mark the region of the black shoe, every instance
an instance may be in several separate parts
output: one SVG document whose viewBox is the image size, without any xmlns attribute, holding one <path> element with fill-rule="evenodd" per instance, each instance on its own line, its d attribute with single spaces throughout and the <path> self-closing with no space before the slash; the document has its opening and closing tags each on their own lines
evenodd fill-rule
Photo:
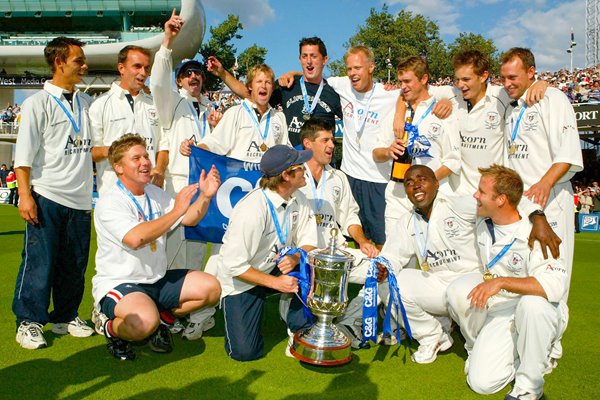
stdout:
<svg viewBox="0 0 600 400">
<path fill-rule="evenodd" d="M 104 328 L 105 336 L 107 343 L 107 348 L 110 354 L 111 354 L 116 358 L 123 360 L 133 360 L 137 357 L 135 353 L 131 347 L 131 342 L 124 340 L 114 336 L 110 336 L 108 333 L 107 325 L 109 321 L 105 321 Z"/>
<path fill-rule="evenodd" d="M 152 351 L 160 353 L 169 353 L 173 350 L 173 346 L 171 333 L 168 326 L 161 323 L 157 329 L 150 337 L 149 345 Z"/>
</svg>

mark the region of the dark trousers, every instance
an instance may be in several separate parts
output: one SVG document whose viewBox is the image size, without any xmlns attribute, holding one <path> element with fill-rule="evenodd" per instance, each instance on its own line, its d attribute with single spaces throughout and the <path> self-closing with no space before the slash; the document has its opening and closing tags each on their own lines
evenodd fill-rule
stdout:
<svg viewBox="0 0 600 400">
<path fill-rule="evenodd" d="M 55 323 L 68 322 L 75 318 L 84 293 L 85 273 L 87 266 L 90 242 L 91 218 L 91 211 L 71 209 L 43 197 L 33 191 L 33 196 L 37 206 L 39 225 L 26 224 L 22 260 L 17 278 L 13 302 L 13 311 L 16 316 L 17 327 L 22 321 L 38 322 L 43 325 L 49 322 Z M 53 300 L 53 311 L 49 313 L 50 300 L 51 296 Z"/>
<path fill-rule="evenodd" d="M 276 292 L 265 287 L 257 286 L 240 294 L 225 297 L 222 301 L 222 305 L 225 322 L 225 350 L 230 357 L 239 361 L 248 361 L 260 358 L 264 355 L 264 341 L 260 331 L 260 327 L 264 311 L 264 304 L 266 295 Z M 294 332 L 304 328 L 308 328 L 311 324 L 303 314 L 302 303 L 295 295 L 291 302 L 286 322 L 290 331 Z"/>
<path fill-rule="evenodd" d="M 11 188 L 10 191 L 8 200 L 8 204 L 11 204 L 15 206 L 16 207 L 18 207 L 18 199 L 19 201 L 18 189 L 16 188 Z"/>
</svg>

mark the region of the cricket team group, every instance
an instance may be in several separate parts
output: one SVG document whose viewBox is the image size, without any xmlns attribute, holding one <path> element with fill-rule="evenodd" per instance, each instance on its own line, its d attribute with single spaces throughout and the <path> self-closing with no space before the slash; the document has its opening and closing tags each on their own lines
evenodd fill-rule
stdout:
<svg viewBox="0 0 600 400">
<path fill-rule="evenodd" d="M 476 50 L 461 51 L 454 56 L 455 86 L 430 87 L 427 61 L 417 56 L 398 60 L 399 90 L 390 90 L 373 80 L 375 65 L 372 51 L 366 46 L 350 47 L 345 56 L 347 76 L 322 78 L 328 58 L 325 45 L 317 36 L 299 41 L 300 72 L 289 72 L 277 79 L 268 65 L 254 66 L 242 84 L 212 56 L 203 63 L 187 59 L 174 66 L 171 49 L 185 21 L 174 11 L 165 25 L 164 39 L 152 62 L 150 50 L 130 45 L 119 51 L 117 63 L 120 79 L 94 101 L 76 88 L 87 69 L 83 42 L 62 36 L 52 40 L 43 50 L 53 78 L 22 104 L 21 124 L 16 147 L 15 165 L 20 199 L 19 212 L 26 222 L 23 253 L 13 298 L 17 343 L 28 350 L 47 346 L 42 327 L 50 322 L 54 333 L 86 338 L 95 332 L 77 314 L 83 297 L 93 215 L 97 241 L 92 289 L 95 304 L 91 317 L 97 331 L 106 337 L 108 351 L 117 359 L 135 360 L 134 342 L 146 341 L 155 352 L 171 352 L 173 333 L 193 341 L 215 325 L 215 306 L 223 309 L 225 352 L 234 360 L 247 361 L 265 356 L 261 328 L 266 297 L 281 292 L 280 315 L 288 327 L 288 356 L 294 333 L 311 325 L 299 296 L 298 253 L 282 253 L 286 246 L 310 251 L 327 246 L 332 228 L 340 230 L 336 244 L 356 257 L 349 281 L 364 285 L 371 259 L 380 255 L 390 261 L 391 270 L 379 265 L 379 303 L 388 304 L 388 275 L 394 273 L 405 315 L 393 315 L 419 344 L 410 359 L 426 365 L 453 346 L 452 329 L 460 329 L 468 356 L 464 369 L 469 386 L 479 394 L 496 393 L 515 381 L 505 399 L 538 399 L 543 395 L 544 375 L 552 371 L 562 355 L 561 339 L 568 321 L 567 303 L 574 251 L 573 195 L 569 179 L 584 167 L 574 112 L 565 94 L 537 79 L 534 55 L 526 48 L 512 48 L 500 57 L 503 86 L 489 85 L 490 60 Z M 198 182 L 189 183 L 189 159 L 193 146 L 260 166 L 261 180 L 233 208 L 221 245 L 185 239 L 184 227 L 198 225 L 222 182 L 216 167 L 201 172 Z M 363 288 L 335 323 L 357 349 L 363 347 Z M 202 86 L 206 71 L 217 76 L 244 101 L 222 113 L 205 98 Z M 344 120 L 343 153 L 340 169 L 333 168 L 335 119 Z M 91 212 L 94 161 L 99 199 Z M 396 343 L 400 331 L 380 337 L 380 345 Z M 405 175 L 390 179 L 393 162 Z"/>
</svg>

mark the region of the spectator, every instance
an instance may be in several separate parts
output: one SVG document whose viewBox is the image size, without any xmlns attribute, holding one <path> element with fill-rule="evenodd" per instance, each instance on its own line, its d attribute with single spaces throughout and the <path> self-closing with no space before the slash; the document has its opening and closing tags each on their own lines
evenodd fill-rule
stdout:
<svg viewBox="0 0 600 400">
<path fill-rule="evenodd" d="M 580 194 L 579 192 L 580 210 L 579 212 L 582 214 L 590 214 L 593 206 L 593 202 L 591 194 L 590 188 L 585 188 Z"/>
<path fill-rule="evenodd" d="M 6 164 L 2 164 L 0 168 L 0 187 L 7 187 L 6 182 L 7 176 L 9 172 L 7 169 L 7 168 Z"/>
</svg>

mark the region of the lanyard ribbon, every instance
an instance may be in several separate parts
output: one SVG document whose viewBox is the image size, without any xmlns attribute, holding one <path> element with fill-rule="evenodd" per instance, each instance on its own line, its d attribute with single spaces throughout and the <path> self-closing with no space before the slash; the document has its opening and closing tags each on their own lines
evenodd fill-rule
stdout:
<svg viewBox="0 0 600 400">
<path fill-rule="evenodd" d="M 264 133 L 261 131 L 260 124 L 256 115 L 248 106 L 245 102 L 242 102 L 242 104 L 245 109 L 250 116 L 261 137 L 265 143 L 268 135 L 269 125 L 270 125 L 271 113 L 270 111 L 267 111 L 267 118 Z"/>
<path fill-rule="evenodd" d="M 309 180 L 311 187 L 314 199 L 316 210 L 320 211 L 324 203 L 324 195 L 327 179 L 326 170 L 324 167 L 322 174 L 321 181 L 321 187 L 318 194 L 317 192 L 317 188 L 315 184 L 315 181 L 309 168 L 310 167 L 306 166 L 306 171 L 309 176 Z"/>
<path fill-rule="evenodd" d="M 425 112 L 419 119 L 415 124 L 409 123 L 405 123 L 405 130 L 409 132 L 407 146 L 409 153 L 413 158 L 420 157 L 427 157 L 432 158 L 428 151 L 430 146 L 427 139 L 419 135 L 418 127 L 423 120 L 429 115 L 433 108 L 436 103 L 435 99 L 430 105 Z M 415 143 L 420 144 L 418 143 L 425 144 L 426 141 L 428 146 L 421 146 L 415 147 Z"/>
<path fill-rule="evenodd" d="M 517 134 L 520 122 L 524 113 L 527 108 L 527 104 L 524 104 L 520 111 L 519 115 L 515 124 L 513 127 L 512 133 L 511 136 L 511 142 L 514 142 L 517 136 Z"/>
<path fill-rule="evenodd" d="M 271 214 L 276 230 L 279 240 L 281 245 L 285 245 L 287 241 L 288 236 L 289 224 L 288 213 L 289 215 L 290 206 L 286 207 L 284 216 L 285 224 L 283 230 L 279 222 L 275 208 L 273 204 L 266 194 L 264 190 L 261 190 L 265 198 Z"/>
<path fill-rule="evenodd" d="M 149 212 L 148 216 L 146 215 L 144 210 L 139 203 L 133 194 L 124 186 L 120 180 L 117 180 L 117 184 L 122 191 L 131 199 L 136 207 L 143 217 L 144 221 L 151 221 L 154 217 L 152 209 L 151 202 L 148 195 L 144 190 L 144 192 L 148 206 Z"/>
<path fill-rule="evenodd" d="M 308 257 L 306 251 L 300 248 L 292 248 L 287 246 L 280 249 L 278 258 L 276 262 L 276 266 L 283 257 L 287 255 L 293 255 L 298 253 L 300 256 L 300 260 L 298 268 L 298 271 L 295 270 L 287 274 L 298 279 L 298 283 L 299 293 L 296 294 L 302 302 L 304 315 L 312 324 L 313 320 L 313 316 L 307 304 L 312 285 L 312 275 L 310 265 L 308 262 Z"/>
<path fill-rule="evenodd" d="M 204 138 L 206 133 L 207 127 L 207 121 L 206 112 L 203 113 L 203 120 L 202 127 L 201 127 L 196 109 L 188 102 L 187 103 L 191 112 L 196 125 L 201 138 Z"/>
<path fill-rule="evenodd" d="M 72 126 L 75 133 L 79 133 L 81 129 L 81 106 L 79 96 L 73 95 L 76 99 L 78 108 L 78 123 L 76 123 L 72 114 L 66 107 L 59 98 L 50 93 L 49 94 L 57 103 L 66 115 L 70 122 Z"/>
<path fill-rule="evenodd" d="M 377 281 L 378 271 L 377 263 L 384 266 L 388 272 L 388 280 L 390 295 L 384 320 L 383 333 L 391 335 L 394 334 L 391 321 L 392 311 L 395 310 L 396 320 L 396 336 L 399 346 L 401 342 L 400 333 L 401 326 L 398 317 L 400 311 L 408 337 L 412 340 L 412 333 L 406 313 L 405 309 L 402 303 L 400 292 L 395 275 L 389 261 L 384 256 L 379 256 L 371 259 L 371 264 L 367 273 L 365 284 L 363 306 L 363 343 L 372 340 L 375 344 L 377 340 L 378 312 L 377 314 L 378 283 Z"/>
<path fill-rule="evenodd" d="M 429 223 L 427 223 L 427 228 L 425 236 L 425 242 L 424 246 L 421 240 L 421 233 L 418 221 L 417 220 L 418 218 L 416 214 L 413 214 L 413 220 L 415 232 L 415 239 L 416 239 L 419 250 L 420 253 L 424 260 L 427 261 L 427 250 L 429 230 Z"/>
<path fill-rule="evenodd" d="M 303 113 L 310 115 L 313 113 L 320 98 L 320 96 L 324 86 L 324 80 L 322 79 L 319 85 L 319 87 L 313 99 L 312 105 L 309 103 L 309 99 L 304 80 L 304 75 L 300 79 L 300 85 L 304 100 L 304 106 Z"/>
</svg>

